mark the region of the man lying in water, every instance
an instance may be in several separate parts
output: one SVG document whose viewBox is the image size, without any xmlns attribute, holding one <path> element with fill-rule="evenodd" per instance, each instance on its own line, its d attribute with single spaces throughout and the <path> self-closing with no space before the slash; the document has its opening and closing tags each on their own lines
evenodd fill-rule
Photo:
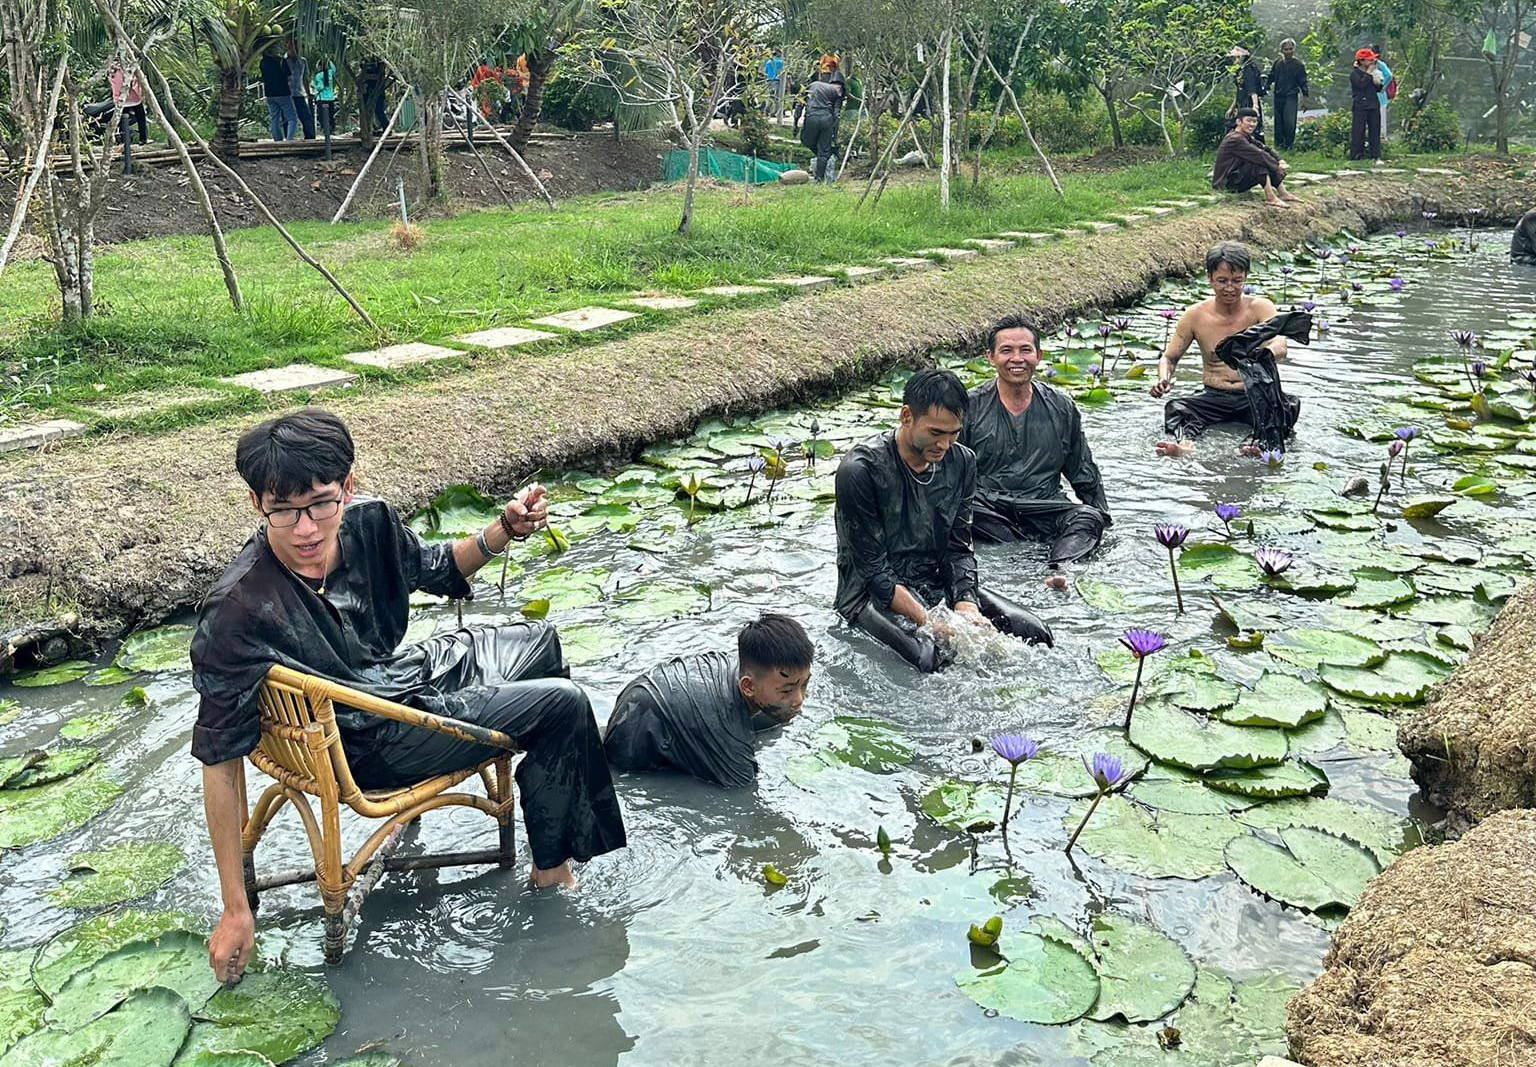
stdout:
<svg viewBox="0 0 1536 1067">
<path fill-rule="evenodd" d="M 906 383 L 898 427 L 853 447 L 842 460 L 835 479 L 838 580 L 835 606 L 844 619 L 892 647 L 920 671 L 932 672 L 945 664 L 936 638 L 918 630 L 929 622 L 929 607 L 947 603 L 965 623 L 1015 635 L 1033 643 L 1052 644 L 1051 631 L 1026 609 L 979 588 L 972 538 L 972 516 L 976 487 L 976 456 L 968 447 L 956 443 L 969 405 L 965 387 L 953 372 L 935 369 L 916 372 Z"/>
<path fill-rule="evenodd" d="M 1211 426 L 1228 421 L 1253 425 L 1253 412 L 1241 375 L 1217 356 L 1217 348 L 1225 338 L 1276 317 L 1276 307 L 1267 297 L 1247 295 L 1244 291 L 1252 260 L 1247 248 L 1237 241 L 1223 241 L 1210 248 L 1204 261 L 1213 296 L 1185 310 L 1172 333 L 1158 364 L 1158 380 L 1151 386 L 1150 395 L 1157 399 L 1170 392 L 1178 363 L 1193 342 L 1198 342 L 1202 357 L 1204 391 L 1168 401 L 1165 407 L 1165 431 L 1172 437 L 1156 444 L 1157 455 L 1174 456 L 1193 452 L 1193 440 Z M 1294 427 L 1300 411 L 1300 400 L 1284 394 L 1286 431 Z M 1263 344 L 1277 360 L 1286 358 L 1288 342 L 1285 336 L 1276 336 Z"/>
<path fill-rule="evenodd" d="M 977 487 L 972 526 L 977 541 L 999 543 L 1027 540 L 1049 541 L 1052 567 L 1082 559 L 1096 548 L 1111 520 L 1101 477 L 1082 429 L 1079 409 L 1067 395 L 1036 380 L 1035 373 L 1042 356 L 1038 326 L 1023 316 L 1013 315 L 1000 320 L 989 333 L 988 355 L 997 377 L 970 390 L 968 408 L 959 442 L 976 453 Z M 1081 502 L 1069 500 L 1061 485 L 1064 476 Z"/>
<path fill-rule="evenodd" d="M 423 543 L 382 500 L 353 496 L 353 442 L 343 421 L 325 410 L 307 409 L 260 423 L 239 438 L 235 460 L 261 524 L 204 601 L 191 650 L 194 685 L 201 697 L 191 747 L 203 768 L 204 805 L 225 908 L 210 938 L 210 959 L 220 980 L 237 979 L 250 958 L 255 926 L 243 883 L 241 829 L 246 814 L 243 760 L 259 743 L 258 690 L 275 662 L 421 709 L 508 733 L 525 751 L 516 772 L 537 887 L 575 884 L 569 865 L 625 846 L 624 828 L 590 703 L 569 679 L 557 634 L 543 622 L 463 627 L 402 649 L 410 593 L 416 590 L 462 599 L 471 595 L 467 577 L 547 521 L 543 489 L 534 486 L 520 494 L 481 533 L 452 542 Z M 499 751 L 338 706 L 342 740 L 354 777 L 363 789 L 389 789 L 475 765 Z"/>
<path fill-rule="evenodd" d="M 789 722 L 800 712 L 810 678 L 815 649 L 799 622 L 780 614 L 765 614 L 739 631 L 736 656 L 717 651 L 673 658 L 636 677 L 620 692 L 606 727 L 603 743 L 610 765 L 626 771 L 677 770 L 721 787 L 742 787 L 754 783 L 758 768 L 754 752 L 754 734 Z"/>
</svg>

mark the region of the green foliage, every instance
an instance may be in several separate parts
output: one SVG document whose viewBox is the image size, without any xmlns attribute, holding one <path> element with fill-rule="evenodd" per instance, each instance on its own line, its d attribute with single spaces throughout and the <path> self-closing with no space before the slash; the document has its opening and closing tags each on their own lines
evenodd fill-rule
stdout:
<svg viewBox="0 0 1536 1067">
<path fill-rule="evenodd" d="M 1058 92 L 1035 92 L 1021 98 L 1022 108 L 1038 140 L 1047 152 L 1075 152 L 1094 149 L 1109 140 L 1108 117 L 1101 100 L 1092 95 L 1073 97 Z"/>
<path fill-rule="evenodd" d="M 618 99 L 612 90 L 599 83 L 585 83 L 578 79 L 556 75 L 545 85 L 540 116 L 541 121 L 567 130 L 590 131 L 596 122 L 611 119 Z"/>
<path fill-rule="evenodd" d="M 1416 153 L 1427 153 L 1457 150 L 1461 145 L 1463 140 L 1459 117 L 1448 104 L 1438 99 L 1430 101 L 1422 108 L 1409 114 L 1402 128 L 1403 139 L 1408 149 Z"/>
<path fill-rule="evenodd" d="M 1295 146 L 1297 152 L 1317 152 L 1329 157 L 1341 158 L 1346 154 L 1350 136 L 1352 119 L 1349 109 L 1335 108 L 1327 113 L 1322 119 L 1305 121 L 1298 124 Z"/>
</svg>

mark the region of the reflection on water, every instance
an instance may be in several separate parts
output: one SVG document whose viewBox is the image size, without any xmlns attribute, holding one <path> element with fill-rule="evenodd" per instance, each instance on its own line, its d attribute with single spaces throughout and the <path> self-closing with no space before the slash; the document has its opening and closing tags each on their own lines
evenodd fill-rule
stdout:
<svg viewBox="0 0 1536 1067">
<path fill-rule="evenodd" d="M 1001 662 L 989 649 L 984 669 L 920 677 L 871 639 L 846 631 L 831 609 L 835 582 L 831 513 L 821 504 L 796 526 L 752 526 L 732 516 L 706 520 L 663 555 L 632 550 L 625 536 L 597 535 L 578 542 L 562 564 L 706 583 L 716 589 L 709 612 L 661 623 L 624 623 L 622 648 L 576 673 L 603 718 L 626 679 L 660 657 L 731 644 L 737 627 L 770 606 L 800 616 L 817 642 L 819 659 L 805 715 L 764 742 L 758 788 L 731 793 L 668 775 L 620 778 L 631 847 L 587 866 L 580 895 L 537 894 L 522 887 L 523 871 L 429 871 L 387 879 L 368 901 L 354 946 L 329 978 L 344 1007 L 341 1027 L 315 1061 L 376 1041 L 420 1064 L 719 1064 L 724 1062 L 1072 1064 L 1067 1031 L 988 1018 L 952 984 L 955 971 L 970 964 L 964 929 L 990 914 L 1060 916 L 1075 924 L 1108 909 L 1156 924 L 1198 960 L 1240 978 L 1277 971 L 1303 980 L 1316 970 L 1328 936 L 1322 926 L 1264 900 L 1226 874 L 1199 881 L 1139 879 L 1083 855 L 1075 867 L 1061 852 L 1065 799 L 1023 794 L 1004 851 L 993 835 L 976 846 L 919 814 L 916 799 L 938 775 L 990 776 L 995 759 L 972 752 L 972 739 L 1004 730 L 1027 732 L 1071 751 L 1073 738 L 1121 717 L 1124 703 L 1091 659 L 1119 632 L 1115 619 L 1041 586 L 1042 546 L 982 548 L 983 579 L 1053 623 L 1055 649 L 1011 644 Z M 1147 533 L 1157 520 L 1207 528 L 1213 501 L 1283 507 L 1277 489 L 1288 476 L 1235 456 L 1236 433 L 1216 430 L 1187 461 L 1154 460 L 1161 406 L 1140 392 L 1085 412 L 1085 425 L 1106 480 L 1116 524 L 1083 572 L 1127 590 L 1137 623 L 1164 630 L 1179 647 L 1225 649 L 1208 610 L 1172 614 L 1165 557 Z M 1408 381 L 1414 359 L 1443 352 L 1448 328 L 1479 327 L 1531 306 L 1533 279 L 1513 274 L 1492 246 L 1477 260 L 1427 265 L 1399 303 L 1341 314 L 1310 349 L 1294 349 L 1285 384 L 1305 402 L 1289 472 L 1323 461 L 1340 474 L 1373 469 L 1380 447 L 1340 435 L 1335 424 L 1360 410 L 1365 384 Z M 208 915 L 218 896 L 202 828 L 197 767 L 186 751 L 196 701 L 184 676 L 164 675 L 148 684 L 152 705 L 109 745 L 108 767 L 128 788 L 109 820 L 5 858 L 0 869 L 8 943 L 34 942 L 73 921 L 44 897 L 82 846 L 146 837 L 176 841 L 194 858 L 187 873 L 150 900 Z M 786 780 L 785 764 L 833 714 L 873 715 L 894 723 L 916 744 L 916 761 L 890 775 L 831 769 L 804 790 Z M 1334 796 L 1407 814 L 1414 792 L 1394 755 L 1340 749 L 1326 765 Z M 264 952 L 300 965 L 319 963 L 316 897 L 301 886 L 263 898 Z M 1 733 L 6 752 L 51 740 L 60 720 L 113 704 L 119 692 L 72 685 L 20 693 L 31 711 Z M 429 817 L 418 847 L 489 848 L 494 830 L 474 813 L 454 809 Z M 293 866 L 308 854 L 295 820 L 285 815 L 261 849 L 263 867 Z M 601 604 L 556 614 L 562 625 L 603 618 Z M 1185 301 L 1187 286 L 1154 293 L 1142 311 Z M 486 620 L 516 609 L 492 597 L 466 614 Z M 785 887 L 768 888 L 759 871 L 770 862 L 789 876 Z M 882 826 L 895 844 L 887 861 L 874 846 Z M 893 413 L 866 411 L 871 433 Z M 1193 388 L 1192 356 L 1180 382 Z"/>
</svg>

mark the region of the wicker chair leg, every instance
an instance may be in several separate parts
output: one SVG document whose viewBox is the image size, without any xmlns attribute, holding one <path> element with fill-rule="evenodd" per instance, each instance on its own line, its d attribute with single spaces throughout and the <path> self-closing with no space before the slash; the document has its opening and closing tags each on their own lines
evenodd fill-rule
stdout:
<svg viewBox="0 0 1536 1067">
<path fill-rule="evenodd" d="M 500 869 L 511 869 L 515 864 L 516 853 L 515 838 L 515 811 L 508 802 L 512 795 L 513 786 L 510 769 L 510 758 L 503 756 L 496 761 L 496 772 L 497 794 L 494 799 L 508 808 L 498 820 L 499 854 L 498 865 Z"/>
<path fill-rule="evenodd" d="M 256 876 L 253 851 L 243 853 L 243 864 L 244 886 L 249 908 L 253 916 L 259 912 L 259 893 L 256 881 Z"/>
<path fill-rule="evenodd" d="M 327 909 L 324 927 L 324 956 L 327 966 L 336 966 L 341 963 L 345 946 L 346 922 L 341 906 L 338 905 L 335 911 Z"/>
</svg>

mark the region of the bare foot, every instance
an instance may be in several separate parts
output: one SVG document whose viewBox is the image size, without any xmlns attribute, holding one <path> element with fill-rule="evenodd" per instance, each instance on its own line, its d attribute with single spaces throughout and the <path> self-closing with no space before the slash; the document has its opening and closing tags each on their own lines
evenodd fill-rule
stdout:
<svg viewBox="0 0 1536 1067">
<path fill-rule="evenodd" d="M 1281 199 L 1266 199 L 1265 203 L 1267 207 L 1287 209 L 1289 205 Z"/>
<path fill-rule="evenodd" d="M 1282 191 L 1279 195 L 1285 200 L 1292 203 L 1301 202 L 1301 198 L 1287 191 Z"/>
<path fill-rule="evenodd" d="M 1188 454 L 1194 450 L 1194 443 L 1183 441 L 1159 441 L 1155 447 L 1155 452 L 1158 456 L 1167 457 L 1175 457 Z"/>
<path fill-rule="evenodd" d="M 529 882 L 535 889 L 543 889 L 553 887 L 575 888 L 577 884 L 577 879 L 568 861 L 555 868 L 544 870 L 534 866 L 530 868 Z"/>
<path fill-rule="evenodd" d="M 1238 454 L 1249 457 L 1257 457 L 1260 453 L 1260 449 L 1256 444 L 1248 443 L 1239 447 Z"/>
<path fill-rule="evenodd" d="M 1047 587 L 1055 590 L 1064 591 L 1068 589 L 1069 585 L 1066 576 L 1059 574 L 1054 574 L 1046 577 L 1042 583 Z"/>
</svg>

